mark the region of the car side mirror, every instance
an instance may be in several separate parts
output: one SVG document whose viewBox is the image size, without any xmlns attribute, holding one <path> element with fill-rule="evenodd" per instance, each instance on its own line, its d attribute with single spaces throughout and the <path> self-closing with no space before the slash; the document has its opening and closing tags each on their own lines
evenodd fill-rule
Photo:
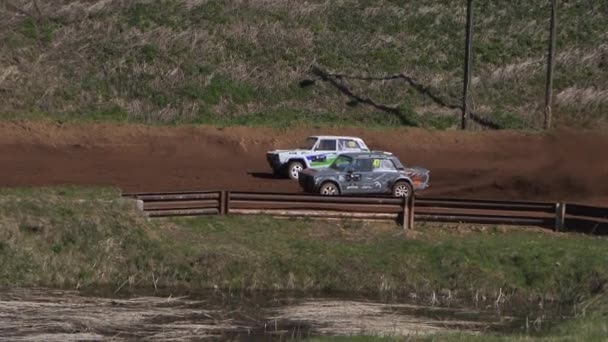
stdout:
<svg viewBox="0 0 608 342">
<path fill-rule="evenodd" d="M 348 166 L 345 168 L 345 172 L 348 173 L 353 173 L 354 171 L 354 167 L 350 166 Z"/>
</svg>

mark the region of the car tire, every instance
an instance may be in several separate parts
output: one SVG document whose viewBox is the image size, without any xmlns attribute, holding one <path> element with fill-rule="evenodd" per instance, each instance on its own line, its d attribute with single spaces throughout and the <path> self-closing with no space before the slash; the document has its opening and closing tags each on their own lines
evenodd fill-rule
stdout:
<svg viewBox="0 0 608 342">
<path fill-rule="evenodd" d="M 304 168 L 304 164 L 303 166 L 302 162 L 297 161 L 293 161 L 288 164 L 287 171 L 287 175 L 290 179 L 294 180 L 298 180 L 299 171 L 300 173 Z"/>
<path fill-rule="evenodd" d="M 411 185 L 408 182 L 404 181 L 399 181 L 394 184 L 393 188 L 392 193 L 394 197 L 402 197 L 411 196 L 413 193 L 413 189 Z"/>
<path fill-rule="evenodd" d="M 320 186 L 319 190 L 319 194 L 323 195 L 324 196 L 335 196 L 340 194 L 340 191 L 338 187 L 335 183 L 331 182 L 325 182 Z"/>
</svg>

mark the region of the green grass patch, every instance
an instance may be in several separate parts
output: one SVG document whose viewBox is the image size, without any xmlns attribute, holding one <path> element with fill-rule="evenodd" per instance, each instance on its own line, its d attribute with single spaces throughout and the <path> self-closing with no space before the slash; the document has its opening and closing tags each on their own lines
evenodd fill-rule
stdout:
<svg viewBox="0 0 608 342">
<path fill-rule="evenodd" d="M 589 341 L 602 340 L 607 332 L 608 301 L 605 286 L 608 282 L 606 238 L 579 235 L 494 227 L 478 230 L 463 231 L 436 225 L 419 224 L 415 232 L 404 232 L 396 224 L 349 221 L 328 221 L 229 216 L 148 220 L 144 218 L 131 201 L 120 198 L 120 191 L 112 188 L 51 187 L 47 188 L 0 188 L 0 286 L 40 286 L 89 288 L 110 286 L 116 289 L 145 287 L 202 289 L 218 287 L 238 291 L 274 290 L 321 291 L 328 293 L 350 292 L 398 296 L 415 293 L 425 297 L 434 291 L 441 296 L 449 291 L 452 297 L 468 301 L 476 293 L 492 306 L 499 290 L 509 302 L 547 300 L 557 300 L 575 305 L 577 318 L 552 328 L 538 338 L 548 341 L 562 338 Z M 425 340 L 467 341 L 471 340 L 526 341 L 530 336 L 491 334 L 474 335 L 463 333 L 421 338 Z M 360 336 L 353 341 L 398 341 L 403 339 Z M 313 341 L 339 341 L 352 339 L 319 337 Z"/>
<path fill-rule="evenodd" d="M 117 190 L 104 188 L 88 188 L 62 187 L 32 190 L 27 188 L 11 189 L 1 189 L 0 194 L 0 224 L 2 228 L 0 236 L 3 246 L 0 256 L 0 262 L 3 266 L 0 270 L 0 286 L 28 286 L 43 285 L 60 287 L 86 286 L 90 284 L 116 284 L 135 274 L 147 269 L 158 259 L 159 243 L 148 237 L 144 229 L 146 222 L 135 213 L 133 205 L 119 198 Z"/>
<path fill-rule="evenodd" d="M 608 251 L 605 247 L 605 239 L 578 235 L 559 235 L 537 232 L 490 230 L 483 232 L 464 234 L 441 228 L 426 229 L 423 223 L 416 235 L 405 234 L 394 224 L 375 224 L 356 222 L 329 222 L 306 220 L 280 220 L 264 217 L 207 217 L 146 221 L 137 211 L 132 203 L 119 197 L 117 189 L 61 187 L 36 189 L 20 188 L 0 190 L 2 234 L 2 285 L 57 285 L 87 282 L 101 285 L 132 277 L 147 285 L 152 274 L 166 286 L 180 285 L 199 288 L 215 287 L 249 290 L 280 289 L 401 293 L 412 291 L 423 293 L 448 291 L 463 298 L 477 292 L 493 299 L 499 290 L 511 297 L 539 296 L 572 302 L 578 302 L 599 292 L 608 279 Z"/>
<path fill-rule="evenodd" d="M 522 293 L 553 296 L 562 300 L 576 301 L 599 290 L 608 277 L 604 264 L 608 259 L 603 240 L 581 236 L 552 236 L 542 233 L 511 232 L 507 233 L 495 232 L 459 236 L 449 231 L 423 232 L 419 238 L 410 239 L 392 229 L 367 234 L 371 227 L 357 224 L 345 230 L 328 223 L 230 217 L 223 219 L 210 218 L 174 220 L 175 224 L 191 231 L 187 236 L 205 235 L 202 241 L 191 240 L 194 248 L 221 261 L 210 280 L 223 286 L 270 287 L 288 288 L 287 280 L 291 278 L 296 288 L 321 290 L 376 291 L 381 288 L 397 292 L 415 289 L 420 291 L 447 290 L 464 293 L 478 291 L 490 294 L 501 288 L 504 293 L 515 294 Z"/>
</svg>

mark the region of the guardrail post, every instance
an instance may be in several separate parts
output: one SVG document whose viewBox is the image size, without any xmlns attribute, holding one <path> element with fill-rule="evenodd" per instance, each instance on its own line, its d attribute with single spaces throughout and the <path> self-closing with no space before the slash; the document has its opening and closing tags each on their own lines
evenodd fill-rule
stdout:
<svg viewBox="0 0 608 342">
<path fill-rule="evenodd" d="M 223 199 L 224 213 L 226 215 L 228 215 L 230 208 L 230 191 L 224 191 L 224 201 Z"/>
<path fill-rule="evenodd" d="M 565 226 L 565 219 L 566 203 L 556 203 L 555 206 L 555 216 L 554 231 L 559 232 L 564 230 Z"/>
<path fill-rule="evenodd" d="M 219 206 L 219 215 L 223 216 L 224 215 L 226 214 L 226 191 L 220 191 Z"/>
<path fill-rule="evenodd" d="M 415 201 L 415 197 L 416 196 L 412 195 L 408 197 L 408 204 L 409 208 L 408 213 L 408 225 L 409 223 L 408 229 L 414 230 L 414 219 L 415 213 L 414 215 Z"/>
<path fill-rule="evenodd" d="M 413 228 L 413 196 L 407 196 L 403 197 L 403 204 L 402 202 L 403 210 L 402 225 L 404 230 L 414 229 Z"/>
<path fill-rule="evenodd" d="M 144 201 L 140 199 L 136 198 L 135 199 L 136 208 L 140 211 L 144 212 Z"/>
</svg>

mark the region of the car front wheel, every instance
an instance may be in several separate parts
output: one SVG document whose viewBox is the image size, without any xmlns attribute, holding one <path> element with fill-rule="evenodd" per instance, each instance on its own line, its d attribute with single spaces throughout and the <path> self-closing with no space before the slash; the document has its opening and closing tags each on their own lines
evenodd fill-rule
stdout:
<svg viewBox="0 0 608 342">
<path fill-rule="evenodd" d="M 288 175 L 290 179 L 294 180 L 298 180 L 299 174 L 304 168 L 303 164 L 301 162 L 295 161 L 294 162 L 290 162 L 288 166 Z"/>
<path fill-rule="evenodd" d="M 403 181 L 398 181 L 393 187 L 393 196 L 398 197 L 408 197 L 412 195 L 413 193 L 413 189 L 411 185 L 407 182 Z"/>
<path fill-rule="evenodd" d="M 330 196 L 340 195 L 339 194 L 340 192 L 338 188 L 335 183 L 329 182 L 325 182 L 327 183 L 322 184 L 319 191 L 321 195 Z"/>
</svg>

